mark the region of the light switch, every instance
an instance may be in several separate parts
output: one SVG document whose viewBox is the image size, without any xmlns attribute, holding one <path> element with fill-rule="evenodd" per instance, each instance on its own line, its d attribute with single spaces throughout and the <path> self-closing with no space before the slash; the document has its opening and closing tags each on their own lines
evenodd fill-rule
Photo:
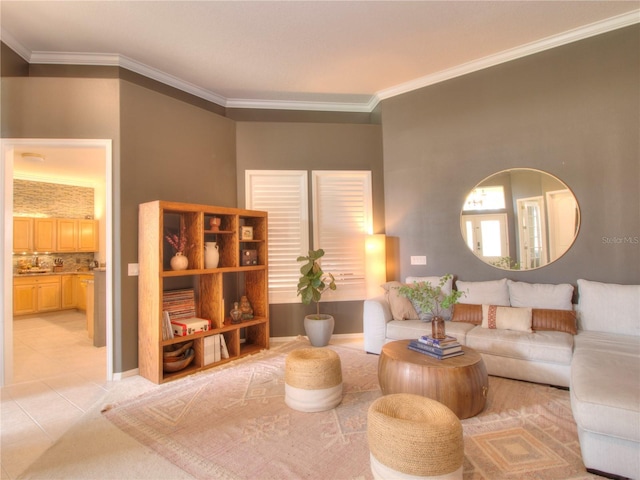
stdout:
<svg viewBox="0 0 640 480">
<path fill-rule="evenodd" d="M 427 260 L 426 256 L 411 256 L 411 265 L 427 265 Z"/>
<path fill-rule="evenodd" d="M 138 276 L 139 274 L 139 264 L 137 263 L 131 263 L 129 264 L 128 265 L 128 276 Z"/>
</svg>

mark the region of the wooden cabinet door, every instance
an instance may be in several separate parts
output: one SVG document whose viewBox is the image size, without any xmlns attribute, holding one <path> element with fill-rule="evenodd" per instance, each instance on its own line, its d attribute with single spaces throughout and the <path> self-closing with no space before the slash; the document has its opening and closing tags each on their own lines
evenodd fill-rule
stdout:
<svg viewBox="0 0 640 480">
<path fill-rule="evenodd" d="M 77 275 L 77 308 L 83 310 L 87 310 L 87 296 L 88 280 L 94 278 L 90 275 Z"/>
<path fill-rule="evenodd" d="M 21 217 L 14 217 L 13 222 L 13 252 L 29 252 L 33 251 L 33 218 Z"/>
<path fill-rule="evenodd" d="M 14 315 L 23 315 L 37 312 L 37 296 L 36 292 L 37 288 L 37 284 L 33 283 L 34 284 L 22 284 L 14 285 L 13 290 L 13 311 Z"/>
<path fill-rule="evenodd" d="M 93 252 L 98 251 L 98 222 L 95 220 L 88 220 L 82 219 L 78 221 L 77 233 L 78 237 L 77 244 L 77 251 L 86 252 Z"/>
<path fill-rule="evenodd" d="M 73 219 L 57 219 L 57 252 L 72 252 L 76 251 L 77 239 L 77 220 Z"/>
<path fill-rule="evenodd" d="M 52 218 L 36 218 L 34 221 L 34 251 L 39 252 L 56 252 L 56 238 L 57 234 L 56 229 L 56 220 Z"/>
<path fill-rule="evenodd" d="M 61 275 L 61 309 L 75 308 L 77 305 L 77 292 L 76 279 L 77 275 Z"/>
<path fill-rule="evenodd" d="M 42 283 L 38 285 L 38 311 L 40 312 L 60 310 L 61 303 L 60 284 L 59 280 L 54 283 Z"/>
</svg>

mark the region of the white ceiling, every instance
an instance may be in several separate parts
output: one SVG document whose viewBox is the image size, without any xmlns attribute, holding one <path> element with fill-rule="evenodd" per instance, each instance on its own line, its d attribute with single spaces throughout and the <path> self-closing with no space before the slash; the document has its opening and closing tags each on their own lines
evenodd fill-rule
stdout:
<svg viewBox="0 0 640 480">
<path fill-rule="evenodd" d="M 32 64 L 119 65 L 226 107 L 370 112 L 380 100 L 466 73 L 611 30 L 640 22 L 640 1 L 557 0 L 529 1 L 251 1 L 25 1 L 1 0 L 0 5 L 0 39 Z M 61 176 L 96 175 L 84 170 L 97 163 L 85 161 L 89 153 L 77 148 L 67 152 L 39 147 Z M 21 164 L 16 157 L 15 170 L 49 175 L 47 164 Z"/>
<path fill-rule="evenodd" d="M 0 2 L 2 40 L 32 63 L 55 63 L 120 65 L 228 107 L 279 108 L 329 110 L 370 111 L 379 100 L 444 79 L 640 21 L 640 1 L 556 0 L 534 1 L 174 1 L 5 1 Z"/>
</svg>

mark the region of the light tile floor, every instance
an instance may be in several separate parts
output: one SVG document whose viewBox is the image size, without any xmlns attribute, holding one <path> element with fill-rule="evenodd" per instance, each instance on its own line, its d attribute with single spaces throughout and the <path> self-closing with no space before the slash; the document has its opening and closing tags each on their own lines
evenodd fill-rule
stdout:
<svg viewBox="0 0 640 480">
<path fill-rule="evenodd" d="M 0 411 L 0 459 L 2 480 L 14 480 L 79 419 L 91 406 L 102 400 L 109 391 L 115 391 L 118 382 L 106 382 L 106 347 L 96 348 L 87 335 L 85 314 L 80 312 L 68 311 L 39 316 L 21 317 L 14 321 L 14 378 L 11 384 L 0 389 L 1 396 Z M 331 343 L 351 344 L 358 348 L 363 348 L 362 334 L 340 336 L 335 334 Z M 133 396 L 151 388 L 148 381 L 135 382 L 133 377 L 128 379 L 127 393 Z M 270 340 L 272 348 L 292 338 L 282 338 Z"/>
<path fill-rule="evenodd" d="M 0 458 L 2 479 L 14 479 L 65 432 L 95 403 L 105 396 L 110 386 L 106 379 L 106 347 L 96 348 L 87 336 L 85 313 L 74 311 L 65 311 L 36 316 L 19 317 L 14 320 L 14 377 L 12 383 L 0 389 Z"/>
</svg>

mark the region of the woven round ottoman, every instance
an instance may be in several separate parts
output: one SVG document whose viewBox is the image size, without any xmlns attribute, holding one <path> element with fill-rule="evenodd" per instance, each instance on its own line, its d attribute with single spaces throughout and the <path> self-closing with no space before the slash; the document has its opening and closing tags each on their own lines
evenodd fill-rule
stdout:
<svg viewBox="0 0 640 480">
<path fill-rule="evenodd" d="M 285 403 L 290 407 L 296 410 L 306 412 L 317 412 L 331 409 L 337 406 L 342 400 L 342 374 L 340 358 L 336 352 L 327 348 L 301 348 L 289 353 L 285 361 Z"/>
<path fill-rule="evenodd" d="M 462 479 L 464 455 L 463 432 L 461 423 L 457 416 L 446 406 L 429 398 L 413 394 L 398 393 L 380 397 L 372 403 L 368 411 L 367 433 L 370 451 L 371 469 L 375 479 Z"/>
</svg>

